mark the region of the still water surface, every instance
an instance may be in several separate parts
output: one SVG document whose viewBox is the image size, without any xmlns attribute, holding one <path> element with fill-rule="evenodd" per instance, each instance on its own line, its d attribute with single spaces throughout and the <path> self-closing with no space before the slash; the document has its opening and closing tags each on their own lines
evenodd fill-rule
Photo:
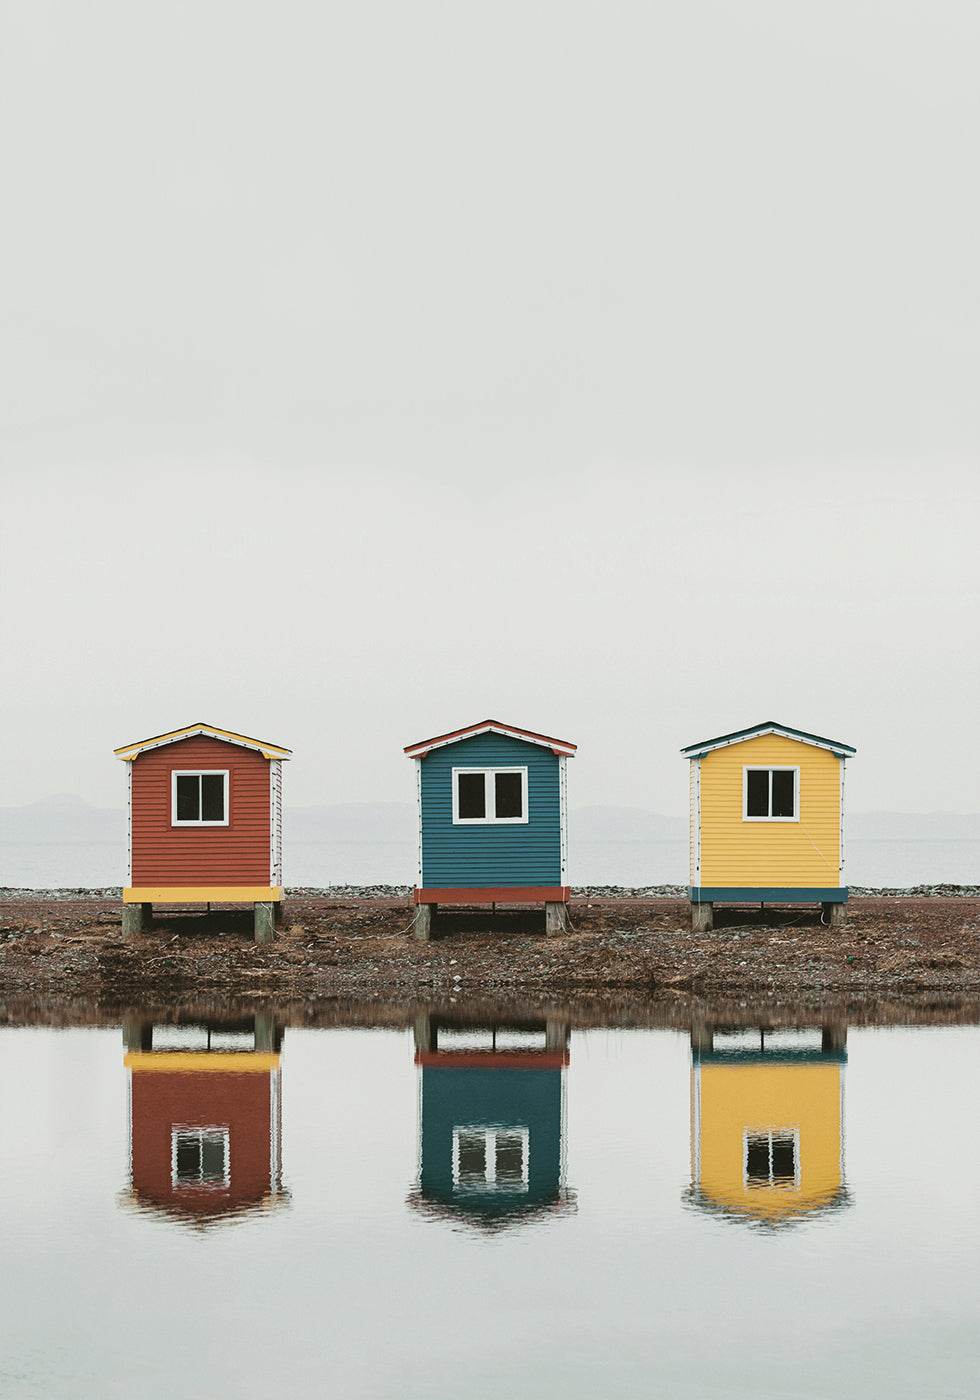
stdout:
<svg viewBox="0 0 980 1400">
<path fill-rule="evenodd" d="M 409 1030 L 284 1029 L 268 1016 L 177 1027 L 130 1019 L 117 1029 L 8 1028 L 0 1031 L 0 1091 L 3 1097 L 0 1307 L 0 1395 L 34 1397 L 312 1394 L 343 1397 L 879 1397 L 975 1395 L 980 1339 L 980 1117 L 975 1109 L 980 1028 L 849 1029 L 839 1023 L 780 1033 L 699 1023 L 690 1031 L 569 1028 L 566 1023 L 482 1019 L 478 1026 L 456 1011 L 452 1023 L 421 1014 Z"/>
</svg>

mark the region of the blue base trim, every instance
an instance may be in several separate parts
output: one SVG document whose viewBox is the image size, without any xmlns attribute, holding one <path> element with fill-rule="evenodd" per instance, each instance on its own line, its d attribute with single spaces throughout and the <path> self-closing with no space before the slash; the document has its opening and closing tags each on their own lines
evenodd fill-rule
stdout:
<svg viewBox="0 0 980 1400">
<path fill-rule="evenodd" d="M 692 903 L 759 903 L 763 902 L 786 903 L 847 903 L 849 892 L 847 887 L 819 888 L 725 887 L 688 886 L 688 896 Z"/>
</svg>

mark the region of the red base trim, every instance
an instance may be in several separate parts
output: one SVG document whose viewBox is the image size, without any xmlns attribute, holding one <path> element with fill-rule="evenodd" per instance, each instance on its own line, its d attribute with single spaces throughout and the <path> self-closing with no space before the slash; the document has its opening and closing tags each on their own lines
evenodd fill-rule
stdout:
<svg viewBox="0 0 980 1400">
<path fill-rule="evenodd" d="M 569 1052 L 489 1052 L 416 1051 L 415 1063 L 424 1067 L 454 1068 L 517 1069 L 559 1069 L 569 1064 Z"/>
<path fill-rule="evenodd" d="M 542 887 L 458 888 L 415 888 L 413 901 L 417 904 L 448 904 L 550 902 L 568 903 L 570 899 L 570 886 L 548 886 Z"/>
</svg>

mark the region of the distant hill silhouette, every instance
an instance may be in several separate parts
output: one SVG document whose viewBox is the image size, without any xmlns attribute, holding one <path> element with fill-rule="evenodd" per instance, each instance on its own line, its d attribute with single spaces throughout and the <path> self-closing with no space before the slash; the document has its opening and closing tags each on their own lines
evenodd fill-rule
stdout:
<svg viewBox="0 0 980 1400">
<path fill-rule="evenodd" d="M 127 817 L 122 809 L 96 807 L 75 794 L 56 794 L 23 806 L 0 808 L 0 843 L 125 842 Z M 284 833 L 287 842 L 412 842 L 415 838 L 415 809 L 412 803 L 355 803 L 286 807 Z M 594 805 L 570 811 L 568 832 L 573 842 L 651 842 L 687 840 L 688 818 L 666 816 L 643 808 Z M 861 841 L 980 840 L 980 814 L 929 813 L 920 814 L 879 811 L 847 814 L 847 839 Z"/>
</svg>

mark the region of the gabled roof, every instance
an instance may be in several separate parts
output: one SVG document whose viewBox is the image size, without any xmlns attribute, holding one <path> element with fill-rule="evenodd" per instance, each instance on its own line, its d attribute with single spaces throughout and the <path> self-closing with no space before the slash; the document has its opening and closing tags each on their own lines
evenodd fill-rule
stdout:
<svg viewBox="0 0 980 1400">
<path fill-rule="evenodd" d="M 115 756 L 124 761 L 130 761 L 146 750 L 163 746 L 202 734 L 259 752 L 267 759 L 288 759 L 293 751 L 277 745 L 220 729 L 201 722 L 183 728 L 130 744 L 114 750 Z"/>
<path fill-rule="evenodd" d="M 770 734 L 775 734 L 829 750 L 837 757 L 853 756 L 857 749 L 844 743 L 789 727 L 774 721 L 765 721 L 755 726 L 694 744 L 681 750 L 682 755 L 691 758 L 699 757 L 711 750 L 742 742 L 746 740 Z"/>
<path fill-rule="evenodd" d="M 491 719 L 487 719 L 462 729 L 438 736 L 407 746 L 404 751 L 409 757 L 423 758 L 431 749 L 454 743 L 479 734 L 490 732 L 532 743 L 550 749 L 559 756 L 574 756 L 578 746 L 567 741 L 525 730 Z"/>
</svg>

